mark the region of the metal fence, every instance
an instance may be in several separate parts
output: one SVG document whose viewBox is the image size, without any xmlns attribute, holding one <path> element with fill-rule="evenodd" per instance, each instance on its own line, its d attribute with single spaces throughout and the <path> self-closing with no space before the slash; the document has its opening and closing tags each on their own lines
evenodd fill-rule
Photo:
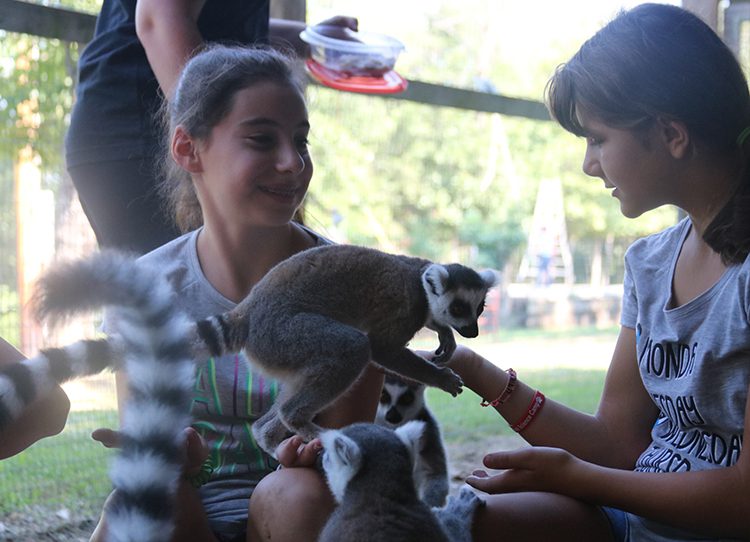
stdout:
<svg viewBox="0 0 750 542">
<path fill-rule="evenodd" d="M 95 241 L 59 155 L 46 161 L 29 152 L 19 132 L 5 124 L 0 139 L 0 226 L 0 335 L 29 354 L 44 346 L 61 345 L 96 333 L 99 315 L 79 319 L 54 333 L 40 327 L 30 315 L 27 302 L 38 274 L 56 261 L 79 257 L 96 249 Z M 110 488 L 106 470 L 110 452 L 92 441 L 89 435 L 94 428 L 117 425 L 115 389 L 112 374 L 76 381 L 64 386 L 72 402 L 71 415 L 61 436 L 39 442 L 16 457 L 0 462 L 0 540 L 31 540 L 66 526 L 84 523 L 89 530 Z M 393 100 L 386 100 L 386 108 L 391 111 L 404 107 L 425 107 L 428 115 L 437 108 L 449 106 L 473 115 L 501 112 L 544 120 L 548 115 L 541 103 L 411 81 L 408 92 Z M 93 29 L 94 17 L 14 0 L 0 0 L 0 32 L 7 39 L 13 31 L 42 37 L 46 47 L 67 47 L 70 42 L 86 42 Z M 347 119 L 347 112 L 366 106 L 365 97 L 336 92 L 336 114 Z M 311 103 L 332 90 L 314 86 L 309 89 Z M 62 141 L 41 142 L 48 148 L 62 150 Z M 71 47 L 72 61 L 74 65 L 77 48 Z M 360 146 L 367 147 L 366 130 Z M 398 149 L 394 148 L 391 156 L 398 156 Z M 321 169 L 335 165 L 318 164 Z M 69 539 L 60 534 L 58 539 Z"/>
</svg>

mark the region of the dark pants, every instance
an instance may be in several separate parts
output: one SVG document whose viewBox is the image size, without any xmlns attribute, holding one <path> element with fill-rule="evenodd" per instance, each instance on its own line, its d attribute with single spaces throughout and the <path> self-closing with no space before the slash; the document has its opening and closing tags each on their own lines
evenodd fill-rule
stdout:
<svg viewBox="0 0 750 542">
<path fill-rule="evenodd" d="M 180 233 L 162 203 L 157 191 L 157 182 L 154 169 L 150 162 L 141 158 L 80 165 L 68 169 L 84 211 L 93 229 L 100 247 L 116 248 L 144 254 L 177 237 Z"/>
</svg>

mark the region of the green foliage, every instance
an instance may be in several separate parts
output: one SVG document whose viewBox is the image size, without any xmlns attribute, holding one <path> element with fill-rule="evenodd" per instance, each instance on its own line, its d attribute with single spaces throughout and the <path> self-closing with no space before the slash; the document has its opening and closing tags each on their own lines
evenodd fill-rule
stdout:
<svg viewBox="0 0 750 542">
<path fill-rule="evenodd" d="M 0 80 L 0 131 L 6 143 L 5 153 L 10 148 L 16 151 L 29 145 L 48 168 L 62 169 L 62 145 L 67 119 L 72 103 L 75 67 L 78 45 L 48 39 L 0 31 L 0 53 L 2 76 Z"/>
</svg>

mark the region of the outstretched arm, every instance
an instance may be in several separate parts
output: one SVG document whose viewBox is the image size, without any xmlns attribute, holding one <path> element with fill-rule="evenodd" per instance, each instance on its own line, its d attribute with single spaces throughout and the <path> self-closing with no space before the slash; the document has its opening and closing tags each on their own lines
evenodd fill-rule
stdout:
<svg viewBox="0 0 750 542">
<path fill-rule="evenodd" d="M 198 28 L 198 19 L 206 0 L 138 0 L 136 7 L 136 33 L 144 48 L 150 65 L 165 96 L 171 98 L 183 67 L 189 58 L 197 52 L 204 44 L 204 39 Z M 270 18 L 269 25 L 270 43 L 292 47 L 299 55 L 306 56 L 308 48 L 298 35 L 307 26 L 302 22 Z M 352 17 L 335 16 L 322 23 L 357 29 L 357 19 Z"/>
<path fill-rule="evenodd" d="M 52 391 L 30 404 L 23 414 L 0 435 L 0 459 L 8 458 L 22 451 L 40 439 L 60 433 L 65 425 L 70 407 L 70 402 L 66 394 L 59 386 L 55 386 Z M 25 356 L 0 337 L 0 366 L 22 360 Z"/>
<path fill-rule="evenodd" d="M 650 430 L 657 417 L 658 410 L 645 389 L 638 373 L 634 330 L 622 327 L 606 379 L 598 411 L 593 415 L 577 411 L 557 402 L 551 397 L 547 397 L 543 407 L 528 426 L 520 434 L 528 442 L 536 446 L 547 446 L 565 449 L 581 459 L 602 465 L 619 468 L 632 468 L 637 458 L 650 442 Z M 447 365 L 462 377 L 465 385 L 487 401 L 491 401 L 501 395 L 508 382 L 508 373 L 464 346 L 460 345 Z M 509 366 L 513 365 L 518 372 L 518 384 L 504 404 L 495 407 L 496 411 L 510 424 L 516 424 L 526 413 L 536 390 L 523 383 L 523 368 L 521 360 L 504 360 Z"/>
</svg>

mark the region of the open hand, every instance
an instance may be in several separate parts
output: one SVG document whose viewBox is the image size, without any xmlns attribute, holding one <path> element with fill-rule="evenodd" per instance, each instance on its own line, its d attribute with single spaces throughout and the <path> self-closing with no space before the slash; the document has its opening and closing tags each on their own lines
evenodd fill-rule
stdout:
<svg viewBox="0 0 750 542">
<path fill-rule="evenodd" d="M 503 471 L 492 475 L 483 470 L 476 470 L 466 481 L 470 486 L 487 493 L 494 494 L 533 491 L 550 492 L 571 495 L 575 488 L 581 484 L 581 478 L 585 469 L 594 466 L 579 459 L 563 449 L 540 447 L 531 447 L 518 450 L 491 453 L 484 457 L 484 465 L 489 468 Z"/>
<path fill-rule="evenodd" d="M 207 458 L 209 454 L 208 448 L 200 434 L 193 427 L 188 427 L 183 430 L 185 437 L 185 450 L 184 473 L 188 476 L 192 476 L 199 473 L 204 462 Z M 120 448 L 121 432 L 107 428 L 98 428 L 91 433 L 92 438 L 108 448 Z"/>
</svg>

